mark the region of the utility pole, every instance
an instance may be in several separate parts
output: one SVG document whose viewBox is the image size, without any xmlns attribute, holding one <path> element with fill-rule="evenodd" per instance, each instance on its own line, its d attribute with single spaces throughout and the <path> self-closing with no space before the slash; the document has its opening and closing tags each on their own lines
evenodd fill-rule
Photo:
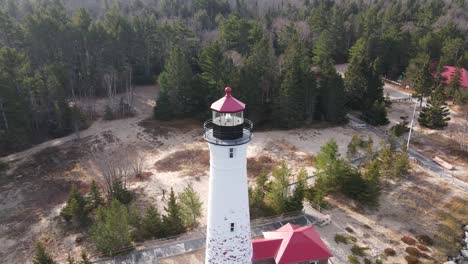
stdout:
<svg viewBox="0 0 468 264">
<path fill-rule="evenodd" d="M 410 129 L 407 142 L 407 150 L 409 150 L 409 145 L 412 132 L 413 128 L 413 126 L 416 110 L 417 104 L 418 102 L 416 101 L 414 105 L 413 113 L 411 122 Z"/>
</svg>

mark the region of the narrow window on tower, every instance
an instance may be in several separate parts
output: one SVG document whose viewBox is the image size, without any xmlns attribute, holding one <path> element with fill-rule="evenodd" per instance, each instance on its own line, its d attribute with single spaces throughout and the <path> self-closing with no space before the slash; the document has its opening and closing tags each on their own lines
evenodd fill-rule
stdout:
<svg viewBox="0 0 468 264">
<path fill-rule="evenodd" d="M 230 231 L 233 232 L 234 232 L 234 229 L 235 225 L 236 224 L 232 223 L 230 225 Z"/>
<path fill-rule="evenodd" d="M 233 158 L 234 154 L 234 148 L 230 148 L 229 151 L 229 157 L 232 158 Z"/>
</svg>

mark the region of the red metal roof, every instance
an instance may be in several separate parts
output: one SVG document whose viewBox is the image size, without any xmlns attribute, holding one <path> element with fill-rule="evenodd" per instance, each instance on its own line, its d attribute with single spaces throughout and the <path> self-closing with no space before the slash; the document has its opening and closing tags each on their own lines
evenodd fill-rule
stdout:
<svg viewBox="0 0 468 264">
<path fill-rule="evenodd" d="M 283 240 L 281 239 L 257 239 L 253 241 L 253 260 L 260 260 L 264 259 L 275 258 L 277 252 Z"/>
<path fill-rule="evenodd" d="M 441 77 L 442 76 L 444 80 L 442 81 L 445 83 L 449 83 L 451 79 L 453 74 L 454 74 L 457 67 L 451 66 L 444 66 L 444 72 L 441 73 Z M 468 88 L 468 72 L 466 69 L 462 68 L 461 67 L 461 72 L 460 85 L 466 88 Z"/>
<path fill-rule="evenodd" d="M 313 227 L 309 226 L 301 227 L 292 224 L 288 224 L 275 231 L 262 233 L 266 239 L 260 240 L 254 240 L 253 244 L 254 256 L 253 260 L 257 260 L 267 258 L 274 258 L 277 264 L 283 264 L 301 262 L 316 260 L 326 259 L 333 256 L 318 234 Z M 281 244 L 278 249 L 275 246 L 276 240 L 281 240 Z M 258 257 L 262 256 L 264 258 L 255 258 Z"/>
<path fill-rule="evenodd" d="M 211 105 L 211 109 L 218 112 L 227 113 L 232 113 L 239 112 L 245 110 L 245 104 L 235 98 L 231 96 L 231 90 L 230 86 L 225 88 L 225 93 L 226 93 L 224 97 L 218 100 Z"/>
</svg>

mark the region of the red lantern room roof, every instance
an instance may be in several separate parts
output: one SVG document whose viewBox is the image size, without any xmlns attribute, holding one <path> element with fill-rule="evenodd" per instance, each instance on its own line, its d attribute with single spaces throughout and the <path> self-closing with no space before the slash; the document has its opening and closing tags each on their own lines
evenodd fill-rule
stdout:
<svg viewBox="0 0 468 264">
<path fill-rule="evenodd" d="M 245 104 L 235 98 L 231 96 L 231 88 L 226 86 L 225 91 L 225 96 L 222 98 L 218 100 L 211 105 L 211 109 L 218 112 L 227 113 L 232 113 L 239 112 L 245 110 Z"/>
</svg>

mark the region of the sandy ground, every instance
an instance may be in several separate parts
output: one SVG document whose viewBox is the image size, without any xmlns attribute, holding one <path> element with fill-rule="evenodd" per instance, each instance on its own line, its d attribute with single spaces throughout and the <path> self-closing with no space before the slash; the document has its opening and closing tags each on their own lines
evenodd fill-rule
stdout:
<svg viewBox="0 0 468 264">
<path fill-rule="evenodd" d="M 197 171 L 190 170 L 166 171 L 158 170 L 154 164 L 176 152 L 191 149 L 206 150 L 207 146 L 201 136 L 201 124 L 192 120 L 186 120 L 170 123 L 151 121 L 149 126 L 141 122 L 151 116 L 156 90 L 153 86 L 138 87 L 135 99 L 138 115 L 132 118 L 110 121 L 97 121 L 88 129 L 80 133 L 80 140 L 76 140 L 76 135 L 49 141 L 28 150 L 2 158 L 11 167 L 7 175 L 0 177 L 0 259 L 6 263 L 30 263 L 34 240 L 43 239 L 52 249 L 52 254 L 60 261 L 65 261 L 67 251 L 77 255 L 82 247 L 92 251 L 90 239 L 81 232 L 66 230 L 59 216 L 60 210 L 63 206 L 71 184 L 77 184 L 82 191 L 89 189 L 89 183 L 95 176 L 83 166 L 83 162 L 91 157 L 86 152 L 95 147 L 111 148 L 121 145 L 132 145 L 145 155 L 144 171 L 148 177 L 144 180 L 131 180 L 130 188 L 137 192 L 136 204 L 140 206 L 152 204 L 163 210 L 164 194 L 172 187 L 177 193 L 189 184 L 199 193 L 202 201 L 206 204 L 208 197 L 208 167 L 202 167 Z M 359 243 L 367 245 L 371 248 L 370 256 L 377 256 L 387 247 L 394 247 L 402 253 L 403 246 L 396 243 L 404 233 L 433 233 L 435 228 L 431 213 L 418 212 L 421 205 L 411 203 L 415 198 L 424 201 L 426 197 L 411 197 L 413 187 L 420 186 L 422 195 L 439 186 L 444 186 L 442 201 L 454 195 L 465 195 L 441 180 L 424 172 L 417 172 L 414 177 L 405 180 L 404 184 L 390 184 L 386 186 L 379 211 L 370 212 L 357 210 L 349 205 L 349 201 L 329 201 L 336 206 L 332 211 L 333 224 L 318 229 L 337 257 L 337 263 L 346 263 L 350 246 L 338 245 L 332 240 L 336 234 L 346 232 L 343 227 L 352 226 Z M 318 152 L 321 146 L 330 139 L 335 139 L 343 156 L 352 136 L 356 131 L 347 126 L 328 128 L 308 128 L 285 131 L 256 132 L 248 150 L 248 157 L 268 156 L 278 162 L 285 159 L 296 170 L 301 167 L 312 169 L 309 158 Z M 406 105 L 395 105 L 390 112 L 392 122 L 408 111 Z M 189 161 L 186 167 L 197 167 L 196 161 Z M 376 144 L 381 140 L 376 135 L 371 134 Z M 401 258 L 395 258 L 389 263 L 401 263 Z M 432 208 L 431 204 L 423 203 L 422 208 Z M 361 136 L 367 137 L 368 133 L 362 129 Z M 103 107 L 106 101 L 99 101 L 98 106 Z"/>
</svg>

